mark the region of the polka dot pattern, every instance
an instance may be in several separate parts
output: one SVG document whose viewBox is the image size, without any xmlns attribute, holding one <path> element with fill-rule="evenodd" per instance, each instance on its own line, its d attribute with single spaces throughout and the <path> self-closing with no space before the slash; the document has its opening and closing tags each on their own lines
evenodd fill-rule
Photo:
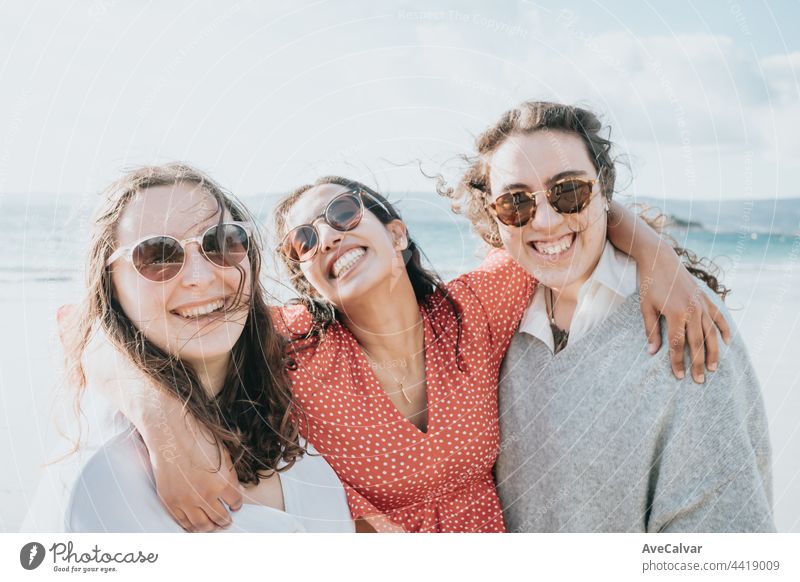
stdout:
<svg viewBox="0 0 800 582">
<path fill-rule="evenodd" d="M 379 383 L 351 332 L 335 323 L 316 348 L 296 352 L 296 365 L 290 367 L 294 399 L 306 416 L 300 430 L 332 466 L 345 486 L 353 518 L 365 518 L 380 532 L 398 528 L 411 532 L 503 532 L 505 528 L 491 472 L 499 446 L 497 387 L 500 364 L 533 292 L 534 280 L 503 251 L 494 250 L 479 268 L 447 284 L 449 293 L 461 310 L 460 370 L 456 360 L 457 316 L 441 295 L 435 295 L 420 308 L 424 323 L 428 409 L 428 428 L 425 434 L 400 414 Z M 309 329 L 310 317 L 298 306 L 283 308 L 279 318 L 293 332 Z"/>
</svg>

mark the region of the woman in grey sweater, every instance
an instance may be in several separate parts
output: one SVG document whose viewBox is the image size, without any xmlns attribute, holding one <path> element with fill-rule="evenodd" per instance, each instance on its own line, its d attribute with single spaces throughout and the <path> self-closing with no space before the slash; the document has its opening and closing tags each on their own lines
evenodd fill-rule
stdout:
<svg viewBox="0 0 800 582">
<path fill-rule="evenodd" d="M 497 483 L 508 531 L 615 531 L 664 532 L 773 531 L 770 453 L 767 421 L 757 380 L 740 336 L 720 347 L 719 364 L 695 379 L 706 382 L 699 390 L 689 379 L 673 377 L 669 356 L 654 357 L 644 329 L 660 330 L 642 319 L 637 265 L 606 243 L 608 202 L 613 194 L 615 171 L 610 142 L 601 135 L 602 125 L 592 112 L 554 103 L 527 102 L 506 113 L 477 139 L 477 156 L 453 193 L 485 240 L 508 249 L 517 261 L 540 282 L 506 356 L 499 386 L 501 449 L 496 466 Z M 689 252 L 681 250 L 690 270 L 709 285 L 708 295 L 720 305 L 727 291 Z M 702 325 L 706 339 L 717 333 L 712 325 Z M 671 346 L 672 356 L 683 355 L 683 346 Z"/>
</svg>

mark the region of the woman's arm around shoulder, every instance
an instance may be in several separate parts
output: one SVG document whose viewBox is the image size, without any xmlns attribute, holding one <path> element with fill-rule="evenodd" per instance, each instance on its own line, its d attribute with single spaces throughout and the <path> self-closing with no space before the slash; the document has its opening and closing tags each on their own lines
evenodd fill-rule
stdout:
<svg viewBox="0 0 800 582">
<path fill-rule="evenodd" d="M 229 455 L 210 435 L 205 434 L 179 401 L 161 390 L 145 377 L 118 351 L 98 328 L 84 354 L 83 365 L 89 390 L 97 390 L 118 408 L 138 430 L 147 446 L 159 496 L 170 515 L 187 531 L 209 531 L 230 525 L 231 519 L 226 506 L 235 511 L 242 505 L 242 492 Z M 59 320 L 62 336 L 69 333 L 68 309 L 59 310 Z"/>
<path fill-rule="evenodd" d="M 666 319 L 669 350 L 674 375 L 681 380 L 685 374 L 684 346 L 688 344 L 691 373 L 695 382 L 701 383 L 705 380 L 704 367 L 711 371 L 716 368 L 719 356 L 718 328 L 725 343 L 730 339 L 730 328 L 722 312 L 705 292 L 704 285 L 689 273 L 670 244 L 663 240 L 645 221 L 616 201 L 612 201 L 609 208 L 608 221 L 608 238 L 613 245 L 636 260 L 640 275 L 641 307 L 649 340 L 649 350 L 653 355 L 660 350 L 662 342 L 659 321 L 660 314 Z"/>
</svg>

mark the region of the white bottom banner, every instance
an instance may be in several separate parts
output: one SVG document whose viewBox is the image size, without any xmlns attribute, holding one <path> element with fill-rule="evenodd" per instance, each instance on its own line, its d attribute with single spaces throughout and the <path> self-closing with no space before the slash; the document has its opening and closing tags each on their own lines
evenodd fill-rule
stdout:
<svg viewBox="0 0 800 582">
<path fill-rule="evenodd" d="M 663 580 L 800 580 L 800 534 L 676 534 L 662 535 L 622 534 L 402 535 L 316 535 L 252 534 L 232 535 L 194 534 L 0 534 L 0 580 L 157 580 L 230 580 L 262 574 L 270 582 L 285 574 L 300 580 L 387 580 L 404 579 L 483 580 L 513 579 L 548 580 L 556 579 Z"/>
</svg>

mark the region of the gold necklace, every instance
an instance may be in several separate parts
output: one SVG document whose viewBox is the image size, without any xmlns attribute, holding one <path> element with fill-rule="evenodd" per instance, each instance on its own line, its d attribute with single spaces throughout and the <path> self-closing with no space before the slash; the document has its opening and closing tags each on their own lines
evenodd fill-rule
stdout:
<svg viewBox="0 0 800 582">
<path fill-rule="evenodd" d="M 407 378 L 407 374 L 404 375 L 402 379 L 398 380 L 396 376 L 392 373 L 388 367 L 385 367 L 386 372 L 389 374 L 398 386 L 403 396 L 406 401 L 406 403 L 411 404 L 411 400 L 405 390 L 405 382 Z M 379 367 L 375 360 L 363 346 L 361 346 L 363 351 L 367 357 L 374 371 Z M 406 363 L 404 358 L 403 362 Z"/>
<path fill-rule="evenodd" d="M 405 384 L 408 374 L 405 374 L 402 379 L 398 379 L 391 371 L 388 366 L 384 368 L 394 381 L 398 387 L 407 404 L 411 404 L 411 400 L 405 390 Z M 359 344 L 370 363 L 373 368 L 373 373 L 379 367 L 377 362 L 369 352 L 363 345 Z M 422 329 L 423 337 L 422 336 L 423 351 L 424 353 L 424 329 Z M 407 363 L 405 358 L 402 359 L 407 368 Z M 390 363 L 393 364 L 394 360 Z"/>
</svg>

